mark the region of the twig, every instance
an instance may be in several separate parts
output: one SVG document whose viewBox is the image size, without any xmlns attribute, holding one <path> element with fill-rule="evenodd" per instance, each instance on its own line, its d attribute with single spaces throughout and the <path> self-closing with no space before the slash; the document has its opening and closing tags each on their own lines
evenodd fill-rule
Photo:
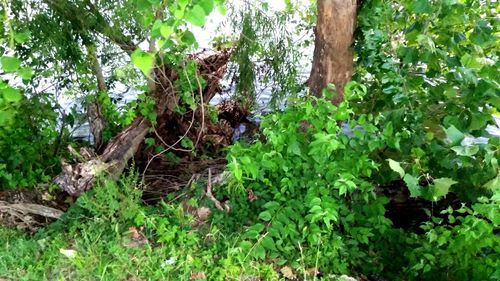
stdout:
<svg viewBox="0 0 500 281">
<path fill-rule="evenodd" d="M 223 211 L 228 208 L 227 207 L 227 205 L 225 209 L 222 205 L 213 195 L 212 193 L 211 176 L 211 170 L 209 167 L 208 172 L 208 178 L 207 185 L 205 193 L 206 197 L 208 197 L 214 204 L 216 208 L 222 211 Z"/>
</svg>

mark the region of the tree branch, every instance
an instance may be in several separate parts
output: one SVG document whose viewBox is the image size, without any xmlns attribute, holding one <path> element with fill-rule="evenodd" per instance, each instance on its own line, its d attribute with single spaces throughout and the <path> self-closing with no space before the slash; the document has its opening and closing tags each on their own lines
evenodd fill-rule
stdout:
<svg viewBox="0 0 500 281">
<path fill-rule="evenodd" d="M 63 18 L 71 22 L 76 27 L 75 32 L 81 32 L 83 36 L 88 32 L 93 32 L 101 34 L 120 47 L 124 51 L 130 55 L 137 47 L 130 38 L 121 33 L 118 29 L 111 27 L 109 23 L 99 11 L 98 8 L 89 1 L 84 1 L 86 6 L 87 7 L 80 7 L 66 0 L 43 0 L 43 2 L 47 4 L 50 9 Z"/>
</svg>

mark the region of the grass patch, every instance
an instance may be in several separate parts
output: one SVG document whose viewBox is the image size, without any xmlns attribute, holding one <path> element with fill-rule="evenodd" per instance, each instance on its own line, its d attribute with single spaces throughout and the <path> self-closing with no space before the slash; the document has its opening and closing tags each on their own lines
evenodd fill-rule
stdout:
<svg viewBox="0 0 500 281">
<path fill-rule="evenodd" d="M 135 175 L 129 175 L 116 182 L 103 183 L 80 198 L 76 203 L 60 220 L 32 235 L 10 229 L 0 228 L 0 278 L 8 280 L 260 280 L 278 280 L 278 275 L 270 264 L 252 262 L 238 245 L 240 238 L 236 235 L 227 235 L 208 221 L 195 223 L 195 218 L 185 208 L 186 203 L 162 204 L 147 207 L 140 204 L 140 193 Z M 193 205 L 196 200 L 190 200 Z"/>
</svg>

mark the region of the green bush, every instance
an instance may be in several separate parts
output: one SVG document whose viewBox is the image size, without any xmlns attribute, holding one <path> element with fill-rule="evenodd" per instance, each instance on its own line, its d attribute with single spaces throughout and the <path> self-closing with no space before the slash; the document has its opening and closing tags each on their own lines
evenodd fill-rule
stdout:
<svg viewBox="0 0 500 281">
<path fill-rule="evenodd" d="M 23 113 L 19 111 L 13 112 L 9 118 L 9 124 L 0 125 L 0 187 L 9 188 L 32 186 L 40 182 L 47 182 L 51 176 L 59 171 L 60 167 L 60 153 L 65 151 L 64 147 L 67 142 L 68 130 L 61 131 L 57 125 L 57 115 L 52 105 L 54 101 L 49 96 L 41 94 L 30 98 L 24 98 L 19 101 L 19 107 L 23 108 Z"/>
<path fill-rule="evenodd" d="M 385 145 L 385 135 L 377 130 L 374 118 L 369 114 L 352 119 L 350 107 L 345 102 L 336 107 L 324 99 L 307 98 L 289 106 L 284 112 L 266 116 L 261 126 L 267 142 L 257 142 L 249 146 L 235 144 L 229 151 L 229 168 L 235 180 L 229 187 L 238 208 L 233 212 L 239 212 L 239 208 L 249 208 L 247 220 L 250 224 L 244 235 L 245 240 L 239 246 L 251 252 L 252 257 L 258 259 L 275 260 L 280 264 L 289 264 L 297 268 L 319 267 L 324 272 L 346 273 L 360 269 L 376 271 L 382 268 L 374 243 L 392 224 L 384 217 L 386 198 L 376 196 L 374 188 L 368 178 L 377 171 L 379 165 L 369 158 L 369 154 Z M 338 122 L 346 122 L 352 131 L 352 137 L 347 136 L 341 128 Z M 245 201 L 244 192 L 252 192 L 255 198 Z"/>
<path fill-rule="evenodd" d="M 498 267 L 498 261 L 500 257 L 500 237 L 497 232 L 500 224 L 500 194 L 498 193 L 490 199 L 480 198 L 478 203 L 469 208 L 464 206 L 456 210 L 449 208 L 441 213 L 447 216 L 447 221 L 435 218 L 421 227 L 426 231 L 425 236 L 420 237 L 410 244 L 407 254 L 409 258 L 409 265 L 404 271 L 415 280 L 498 280 L 500 276 L 500 271 Z"/>
</svg>

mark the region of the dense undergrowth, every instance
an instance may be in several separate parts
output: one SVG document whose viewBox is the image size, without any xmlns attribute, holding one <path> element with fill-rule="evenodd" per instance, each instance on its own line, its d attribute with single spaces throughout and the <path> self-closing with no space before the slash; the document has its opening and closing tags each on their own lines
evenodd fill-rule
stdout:
<svg viewBox="0 0 500 281">
<path fill-rule="evenodd" d="M 12 280 L 275 280 L 296 277 L 306 280 L 334 280 L 344 273 L 354 276 L 381 276 L 390 280 L 495 280 L 500 276 L 497 267 L 500 250 L 500 238 L 498 234 L 500 196 L 497 192 L 454 210 L 450 207 L 440 214 L 431 215 L 428 222 L 422 224 L 420 233 L 394 228 L 390 220 L 384 217 L 385 205 L 389 199 L 376 193 L 376 174 L 385 163 L 378 163 L 370 156 L 380 151 L 392 136 L 388 131 L 378 131 L 376 124 L 381 120 L 368 116 L 353 117 L 347 102 L 336 108 L 324 99 L 309 98 L 296 101 L 283 112 L 267 116 L 261 125 L 266 142 L 258 141 L 251 145 L 239 143 L 230 148 L 228 156 L 230 173 L 224 184 L 216 188 L 218 198 L 230 198 L 231 211 L 227 213 L 216 209 L 211 201 L 203 196 L 204 182 L 198 182 L 179 193 L 174 193 L 157 205 L 147 206 L 141 204 L 141 187 L 137 174 L 131 173 L 117 182 L 105 181 L 91 191 L 80 197 L 76 203 L 61 219 L 32 236 L 1 228 L 0 277 Z"/>
</svg>

